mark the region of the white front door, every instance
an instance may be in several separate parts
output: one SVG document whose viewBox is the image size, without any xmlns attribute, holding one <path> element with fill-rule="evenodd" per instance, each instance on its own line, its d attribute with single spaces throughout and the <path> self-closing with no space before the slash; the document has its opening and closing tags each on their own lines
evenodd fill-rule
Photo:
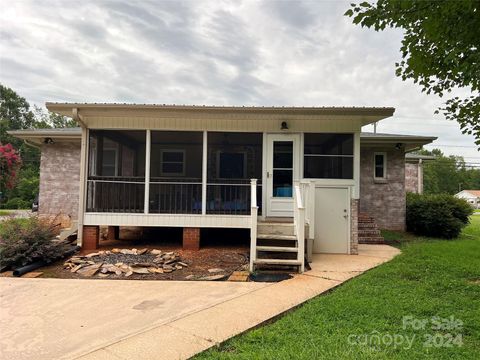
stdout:
<svg viewBox="0 0 480 360">
<path fill-rule="evenodd" d="M 300 134 L 267 134 L 267 154 L 266 175 L 267 179 L 266 184 L 266 205 L 267 209 L 266 214 L 270 217 L 293 217 L 293 181 L 300 179 Z"/>
<path fill-rule="evenodd" d="M 317 187 L 315 190 L 315 237 L 313 249 L 313 253 L 332 253 L 349 254 L 350 225 L 350 193 L 349 188 L 335 187 Z"/>
</svg>

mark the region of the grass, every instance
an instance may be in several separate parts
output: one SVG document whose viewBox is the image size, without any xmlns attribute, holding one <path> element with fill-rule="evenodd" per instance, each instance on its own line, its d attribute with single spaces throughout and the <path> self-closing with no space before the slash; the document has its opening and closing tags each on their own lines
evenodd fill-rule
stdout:
<svg viewBox="0 0 480 360">
<path fill-rule="evenodd" d="M 401 248 L 402 254 L 385 264 L 347 282 L 330 293 L 315 298 L 273 323 L 238 336 L 217 347 L 198 355 L 195 359 L 312 359 L 327 358 L 350 359 L 413 359 L 420 358 L 443 359 L 480 359 L 480 217 L 472 216 L 470 224 L 457 240 L 447 240 L 420 238 L 401 233 L 385 232 L 385 240 Z M 434 315 L 446 319 L 452 316 L 462 321 L 463 325 L 456 329 L 436 330 L 432 328 Z M 402 319 L 407 316 L 428 321 L 424 329 L 402 328 Z M 375 340 L 378 335 L 384 340 L 378 346 L 374 342 L 353 345 L 347 340 L 361 341 L 367 338 L 362 335 L 367 335 L 369 340 Z M 390 336 L 396 336 L 398 342 L 403 339 L 403 343 L 397 346 L 388 343 Z M 423 346 L 434 336 L 435 343 L 443 346 Z M 445 341 L 450 333 L 456 341 L 452 343 Z M 410 348 L 406 342 L 407 337 L 412 343 Z"/>
<path fill-rule="evenodd" d="M 7 216 L 9 215 L 14 211 L 10 210 L 1 210 L 0 208 L 0 216 Z"/>
</svg>

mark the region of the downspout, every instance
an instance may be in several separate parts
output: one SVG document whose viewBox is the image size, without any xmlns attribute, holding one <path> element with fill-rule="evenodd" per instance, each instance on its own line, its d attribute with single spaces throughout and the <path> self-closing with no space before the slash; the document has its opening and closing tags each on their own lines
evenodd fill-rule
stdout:
<svg viewBox="0 0 480 360">
<path fill-rule="evenodd" d="M 77 246 L 82 246 L 83 242 L 83 233 L 84 219 L 85 205 L 86 172 L 87 146 L 87 138 L 88 132 L 87 127 L 85 123 L 81 117 L 79 113 L 78 108 L 72 108 L 72 117 L 80 126 L 82 130 L 81 143 L 80 173 L 79 196 L 78 219 L 77 242 Z"/>
</svg>

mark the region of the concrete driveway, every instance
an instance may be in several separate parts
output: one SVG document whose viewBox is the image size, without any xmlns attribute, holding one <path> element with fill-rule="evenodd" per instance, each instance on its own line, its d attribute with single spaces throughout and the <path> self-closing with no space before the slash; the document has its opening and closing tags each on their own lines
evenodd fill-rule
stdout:
<svg viewBox="0 0 480 360">
<path fill-rule="evenodd" d="M 160 281 L 35 279 L 17 278 L 0 278 L 0 358 L 20 360 L 27 359 L 76 359 L 184 359 L 264 322 L 318 295 L 367 270 L 391 259 L 400 252 L 396 249 L 385 245 L 362 245 L 358 256 L 340 255 L 315 255 L 311 271 L 279 283 L 187 282 Z"/>
</svg>

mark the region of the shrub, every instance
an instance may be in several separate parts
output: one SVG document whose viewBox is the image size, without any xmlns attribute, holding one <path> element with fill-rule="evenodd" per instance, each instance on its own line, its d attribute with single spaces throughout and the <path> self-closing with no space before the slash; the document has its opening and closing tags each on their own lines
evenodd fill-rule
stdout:
<svg viewBox="0 0 480 360">
<path fill-rule="evenodd" d="M 407 211 L 406 216 L 407 230 L 418 235 L 437 237 L 450 239 L 458 236 L 464 226 L 469 223 L 469 216 L 473 213 L 473 209 L 465 200 L 457 198 L 451 195 L 442 194 L 440 195 L 422 195 L 409 193 L 407 196 Z"/>
<path fill-rule="evenodd" d="M 58 225 L 54 224 L 55 220 L 51 221 L 42 220 L 37 217 L 33 216 L 28 218 L 11 218 L 1 222 L 0 229 L 0 253 L 1 267 L 17 267 L 26 265 L 41 260 L 48 262 L 55 260 L 63 254 L 64 248 L 51 241 L 58 233 Z"/>
<path fill-rule="evenodd" d="M 31 208 L 32 202 L 27 201 L 20 198 L 15 197 L 15 198 L 10 199 L 3 204 L 1 208 L 8 209 L 27 209 Z"/>
</svg>

